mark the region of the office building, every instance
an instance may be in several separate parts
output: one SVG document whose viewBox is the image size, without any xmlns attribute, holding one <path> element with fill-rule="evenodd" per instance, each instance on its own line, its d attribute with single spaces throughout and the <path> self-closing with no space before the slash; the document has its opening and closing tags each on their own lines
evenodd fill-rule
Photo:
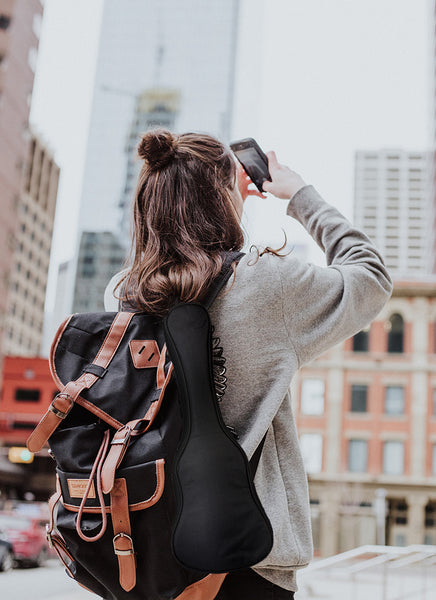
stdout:
<svg viewBox="0 0 436 600">
<path fill-rule="evenodd" d="M 41 351 L 45 300 L 59 177 L 59 169 L 50 152 L 33 133 L 25 165 L 23 182 L 17 209 L 17 228 L 14 238 L 14 247 L 11 258 L 8 301 L 6 307 L 6 323 L 3 341 L 3 354 L 18 356 L 39 356 Z"/>
<path fill-rule="evenodd" d="M 119 271 L 125 256 L 125 249 L 119 244 L 118 239 L 112 232 L 82 232 L 79 250 L 76 279 L 73 302 L 73 312 L 83 312 L 104 311 L 104 291 L 109 281 L 115 273 Z"/>
<path fill-rule="evenodd" d="M 376 152 L 362 151 L 356 153 L 355 162 L 355 184 L 354 221 L 357 227 L 362 228 L 375 243 L 384 257 L 391 275 L 398 278 L 421 278 L 432 274 L 431 232 L 431 195 L 430 180 L 431 154 L 426 152 L 409 152 L 402 150 L 381 150 Z"/>
<path fill-rule="evenodd" d="M 145 102 L 151 105 L 152 90 L 172 90 L 179 98 L 176 118 L 167 124 L 178 131 L 194 130 L 206 131 L 228 140 L 232 113 L 234 73 L 239 0 L 215 0 L 205 3 L 194 0 L 157 2 L 153 0 L 129 0 L 129 10 L 117 0 L 105 0 L 103 12 L 84 174 L 80 219 L 80 231 L 116 231 L 120 219 L 119 205 L 126 182 L 126 153 L 132 150 L 130 139 L 142 93 L 149 91 Z M 146 128 L 155 124 L 150 120 L 137 125 Z M 139 113 L 150 112 L 146 107 L 140 106 Z M 152 112 L 157 112 L 155 102 Z"/>
<path fill-rule="evenodd" d="M 299 437 L 309 479 L 315 552 L 321 556 L 329 556 L 364 544 L 385 543 L 391 545 L 436 544 L 436 287 L 432 281 L 396 281 L 392 298 L 369 328 L 333 348 L 303 368 L 292 382 L 292 393 Z M 386 510 L 380 524 L 380 501 Z"/>
<path fill-rule="evenodd" d="M 30 138 L 28 127 L 28 120 L 37 54 L 39 30 L 43 9 L 40 0 L 0 0 L 0 209 L 1 213 L 0 226 L 0 370 L 1 370 L 3 334 L 7 326 L 8 318 L 9 291 L 11 284 L 11 271 L 14 265 L 13 261 L 20 218 L 20 204 L 24 170 Z"/>
</svg>

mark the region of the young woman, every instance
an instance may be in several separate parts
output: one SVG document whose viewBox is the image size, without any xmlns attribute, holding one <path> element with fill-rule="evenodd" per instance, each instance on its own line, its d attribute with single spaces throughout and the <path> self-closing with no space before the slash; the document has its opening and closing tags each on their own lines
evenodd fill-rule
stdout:
<svg viewBox="0 0 436 600">
<path fill-rule="evenodd" d="M 257 249 L 243 256 L 226 288 L 215 301 L 210 312 L 216 335 L 220 338 L 226 360 L 227 389 L 220 406 L 225 423 L 235 428 L 242 446 L 250 458 L 266 433 L 266 438 L 255 480 L 257 491 L 273 527 L 275 543 L 270 554 L 254 568 L 227 575 L 216 600 L 291 599 L 297 589 L 296 570 L 306 566 L 313 557 L 307 479 L 300 451 L 289 391 L 291 380 L 298 369 L 334 345 L 357 333 L 374 319 L 390 297 L 392 284 L 380 254 L 365 234 L 351 225 L 335 208 L 324 201 L 312 186 L 306 185 L 300 176 L 278 162 L 274 153 L 268 155 L 271 181 L 264 184 L 264 190 L 282 199 L 289 199 L 287 215 L 298 220 L 326 254 L 327 267 L 320 267 L 300 261 L 292 252 L 282 256 L 279 251 Z M 129 269 L 113 278 L 105 293 L 106 310 L 117 310 L 120 290 L 129 290 L 121 299 L 131 305 L 162 316 L 177 297 L 185 301 L 201 301 L 209 284 L 221 269 L 223 252 L 241 249 L 244 240 L 240 224 L 243 202 L 248 194 L 249 179 L 240 173 L 238 179 L 236 163 L 230 150 L 213 137 L 192 133 L 177 135 L 160 130 L 146 133 L 140 142 L 138 152 L 144 163 L 140 173 L 134 204 L 133 260 Z"/>
</svg>

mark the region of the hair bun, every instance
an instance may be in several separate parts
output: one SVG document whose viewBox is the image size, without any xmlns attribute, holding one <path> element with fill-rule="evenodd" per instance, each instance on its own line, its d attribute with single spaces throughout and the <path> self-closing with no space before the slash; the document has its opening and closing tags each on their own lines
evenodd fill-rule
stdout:
<svg viewBox="0 0 436 600">
<path fill-rule="evenodd" d="M 153 170 L 158 170 L 168 165 L 174 159 L 176 147 L 175 139 L 171 132 L 163 129 L 155 129 L 144 134 L 138 146 L 138 153 L 139 157 L 146 161 Z"/>
</svg>

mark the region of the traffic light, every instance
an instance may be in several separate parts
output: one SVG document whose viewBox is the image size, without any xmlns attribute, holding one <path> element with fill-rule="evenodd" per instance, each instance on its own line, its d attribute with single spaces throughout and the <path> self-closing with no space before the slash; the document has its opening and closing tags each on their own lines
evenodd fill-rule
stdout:
<svg viewBox="0 0 436 600">
<path fill-rule="evenodd" d="M 15 463 L 22 463 L 29 464 L 33 462 L 34 458 L 34 454 L 24 447 L 10 447 L 8 453 L 8 457 L 10 462 Z"/>
</svg>

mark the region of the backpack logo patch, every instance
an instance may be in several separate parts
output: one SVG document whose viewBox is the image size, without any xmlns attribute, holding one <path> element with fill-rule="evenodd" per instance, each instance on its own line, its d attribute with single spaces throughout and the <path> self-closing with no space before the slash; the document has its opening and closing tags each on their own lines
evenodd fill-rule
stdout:
<svg viewBox="0 0 436 600">
<path fill-rule="evenodd" d="M 130 340 L 129 346 L 134 366 L 138 369 L 151 368 L 155 368 L 159 365 L 160 353 L 156 340 Z"/>
<path fill-rule="evenodd" d="M 67 479 L 69 493 L 71 498 L 83 498 L 88 484 L 89 479 Z M 90 499 L 96 497 L 95 493 L 94 482 L 92 482 L 90 490 L 88 496 Z"/>
</svg>

